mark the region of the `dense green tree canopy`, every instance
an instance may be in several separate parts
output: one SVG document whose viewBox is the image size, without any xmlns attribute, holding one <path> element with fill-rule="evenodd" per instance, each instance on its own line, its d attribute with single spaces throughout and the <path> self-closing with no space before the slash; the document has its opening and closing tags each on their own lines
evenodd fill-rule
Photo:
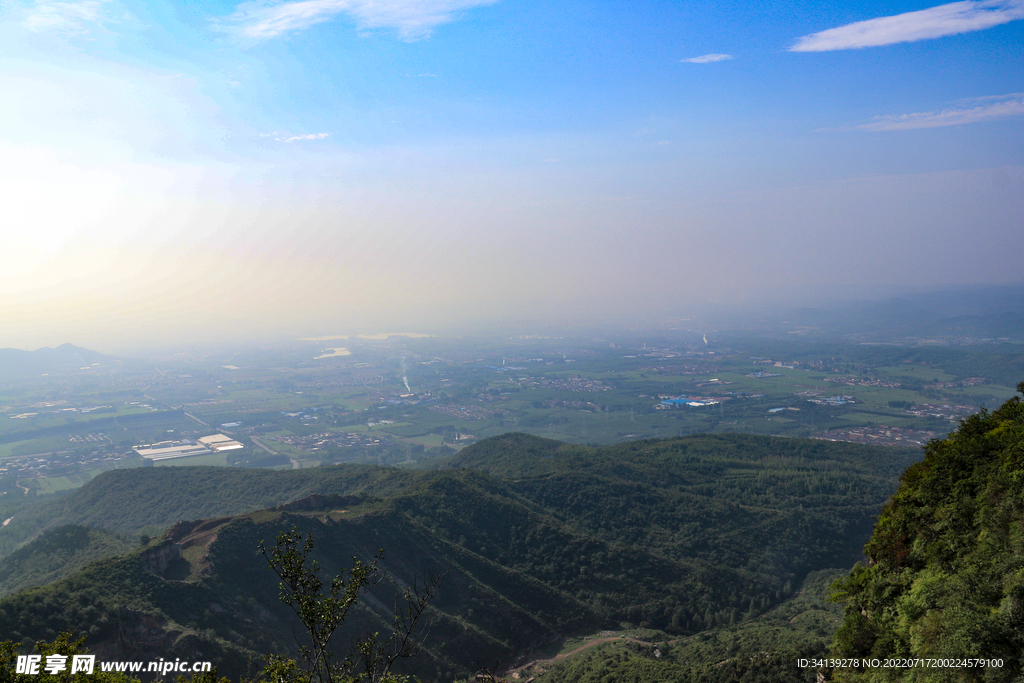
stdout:
<svg viewBox="0 0 1024 683">
<path fill-rule="evenodd" d="M 924 460 L 906 469 L 897 492 L 883 510 L 865 550 L 869 564 L 858 564 L 850 576 L 836 584 L 836 597 L 847 604 L 845 622 L 836 636 L 835 651 L 841 657 L 1001 659 L 999 666 L 890 669 L 868 667 L 834 672 L 836 680 L 957 680 L 1012 681 L 1021 675 L 1024 646 L 1024 404 L 1016 396 L 996 411 L 972 416 L 947 438 L 927 445 Z"/>
</svg>

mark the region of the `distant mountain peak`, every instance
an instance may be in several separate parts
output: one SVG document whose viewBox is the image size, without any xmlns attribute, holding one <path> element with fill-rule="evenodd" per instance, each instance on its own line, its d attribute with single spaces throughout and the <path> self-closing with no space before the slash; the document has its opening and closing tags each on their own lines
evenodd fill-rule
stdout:
<svg viewBox="0 0 1024 683">
<path fill-rule="evenodd" d="M 12 348 L 0 348 L 0 378 L 8 378 L 55 373 L 77 370 L 86 365 L 109 362 L 114 359 L 101 353 L 65 342 L 56 348 L 44 347 L 31 351 Z"/>
</svg>

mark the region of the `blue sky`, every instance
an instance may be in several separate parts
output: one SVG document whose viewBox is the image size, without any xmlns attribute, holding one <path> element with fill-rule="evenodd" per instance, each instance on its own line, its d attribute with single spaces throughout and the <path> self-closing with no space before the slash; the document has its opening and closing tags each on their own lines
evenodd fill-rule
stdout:
<svg viewBox="0 0 1024 683">
<path fill-rule="evenodd" d="M 0 191 L 10 221 L 0 240 L 0 313 L 7 322 L 0 346 L 148 344 L 171 325 L 186 338 L 234 338 L 498 318 L 546 319 L 684 315 L 688 307 L 880 288 L 1019 281 L 1024 239 L 1024 1 L 817 3 L 536 2 L 532 0 L 303 0 L 298 2 L 194 3 L 109 0 L 7 0 L 0 5 L 0 153 L 4 158 Z"/>
</svg>

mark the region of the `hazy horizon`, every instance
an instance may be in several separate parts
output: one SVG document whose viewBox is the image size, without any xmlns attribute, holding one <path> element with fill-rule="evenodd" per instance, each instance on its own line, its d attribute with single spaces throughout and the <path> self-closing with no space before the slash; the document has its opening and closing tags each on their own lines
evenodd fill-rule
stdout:
<svg viewBox="0 0 1024 683">
<path fill-rule="evenodd" d="M 543 3 L 532 0 L 325 0 L 191 4 L 165 0 L 16 0 L 0 8 L 0 80 L 8 105 L 0 114 L 5 231 L 0 241 L 0 347 L 35 348 L 65 343 L 116 350 L 192 341 L 252 340 L 399 329 L 428 332 L 512 321 L 577 324 L 643 320 L 711 309 L 850 300 L 968 285 L 1020 284 L 1024 233 L 1024 5 L 1018 0 L 773 5 L 754 12 L 741 3 L 639 4 Z"/>
<path fill-rule="evenodd" d="M 931 313 L 946 321 L 978 313 L 991 324 L 994 316 L 1015 313 L 1024 296 L 1024 282 L 1005 285 L 969 285 L 911 289 L 880 286 L 853 292 L 819 292 L 817 296 L 752 299 L 744 302 L 647 310 L 636 306 L 629 316 L 617 310 L 617 316 L 595 314 L 592 310 L 577 310 L 566 303 L 561 315 L 554 313 L 502 317 L 484 311 L 453 321 L 422 320 L 406 325 L 400 319 L 392 326 L 366 319 L 362 324 L 325 321 L 291 329 L 264 329 L 258 335 L 247 329 L 238 335 L 192 333 L 186 336 L 156 338 L 107 336 L 103 331 L 84 330 L 79 337 L 67 338 L 55 336 L 44 343 L 0 346 L 30 351 L 70 344 L 108 355 L 129 357 L 180 352 L 211 353 L 233 352 L 246 348 L 292 347 L 316 342 L 326 347 L 353 343 L 386 342 L 389 337 L 454 339 L 467 338 L 491 339 L 537 336 L 546 338 L 587 339 L 659 339 L 667 336 L 711 334 L 721 336 L 777 334 L 813 321 L 818 340 L 840 341 L 854 331 L 859 338 L 864 333 L 900 335 L 884 327 L 884 319 L 903 303 L 924 314 Z M 903 320 L 920 336 L 928 320 Z"/>
</svg>

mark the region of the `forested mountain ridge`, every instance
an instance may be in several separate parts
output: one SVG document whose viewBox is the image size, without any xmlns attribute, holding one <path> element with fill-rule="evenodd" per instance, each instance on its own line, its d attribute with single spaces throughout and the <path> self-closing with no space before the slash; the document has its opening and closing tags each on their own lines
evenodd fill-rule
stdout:
<svg viewBox="0 0 1024 683">
<path fill-rule="evenodd" d="M 877 450 L 852 444 L 736 434 L 699 436 L 634 442 L 597 449 L 570 445 L 523 434 L 497 436 L 459 453 L 449 466 L 464 466 L 510 477 L 509 489 L 554 513 L 558 518 L 599 538 L 633 538 L 635 543 L 674 558 L 694 558 L 781 575 L 788 572 L 802 576 L 810 567 L 846 566 L 860 557 L 859 549 L 849 550 L 843 539 L 869 536 L 873 516 L 887 497 L 892 482 L 920 453 L 915 450 Z M 807 544 L 807 538 L 822 539 L 817 545 Z"/>
<path fill-rule="evenodd" d="M 329 572 L 386 548 L 384 564 L 400 586 L 450 566 L 442 591 L 431 605 L 431 634 L 415 670 L 433 681 L 472 672 L 474 661 L 511 661 L 568 634 L 633 625 L 684 635 L 757 617 L 789 597 L 808 572 L 852 564 L 870 531 L 871 516 L 893 491 L 898 473 L 918 455 L 914 451 L 736 435 L 655 440 L 606 448 L 573 447 L 524 435 L 509 435 L 468 447 L 446 470 L 427 472 L 344 466 L 285 472 L 160 468 L 106 474 L 27 519 L 40 528 L 81 515 L 119 529 L 136 530 L 159 519 L 195 517 L 258 500 L 276 503 L 271 509 L 179 524 L 144 549 L 90 566 L 73 577 L 0 600 L 0 631 L 22 641 L 51 637 L 68 627 L 90 634 L 90 647 L 109 654 L 211 658 L 232 678 L 246 674 L 262 653 L 289 650 L 292 615 L 277 601 L 277 580 L 254 548 L 294 525 L 317 539 L 317 556 Z M 378 591 L 360 610 L 374 628 L 386 629 L 390 596 Z M 295 505 L 280 505 L 285 494 L 306 497 Z"/>
<path fill-rule="evenodd" d="M 10 553 L 19 545 L 47 529 L 67 524 L 84 525 L 118 532 L 138 534 L 143 529 L 155 527 L 163 529 L 181 520 L 235 515 L 300 499 L 315 493 L 344 493 L 356 491 L 387 492 L 399 489 L 415 478 L 418 474 L 390 468 L 355 464 L 351 465 L 287 471 L 215 467 L 139 468 L 104 472 L 88 483 L 66 495 L 20 511 L 9 524 L 0 529 L 0 556 Z"/>
<path fill-rule="evenodd" d="M 809 575 L 802 584 L 800 593 L 765 614 L 736 624 L 682 637 L 673 637 L 653 631 L 631 630 L 619 633 L 619 638 L 587 638 L 572 641 L 567 647 L 584 647 L 574 656 L 560 660 L 541 660 L 520 673 L 522 678 L 537 674 L 541 683 L 607 683 L 611 682 L 646 683 L 731 683 L 737 681 L 760 683 L 814 683 L 818 673 L 812 668 L 800 665 L 800 660 L 826 657 L 830 640 L 841 620 L 842 608 L 828 602 L 829 585 L 844 570 L 823 570 Z"/>
<path fill-rule="evenodd" d="M 850 576 L 836 584 L 837 597 L 847 603 L 845 620 L 836 637 L 834 649 L 838 657 L 967 658 L 974 660 L 999 660 L 999 664 L 970 668 L 910 669 L 900 672 L 871 668 L 834 671 L 834 680 L 961 680 L 1016 681 L 1024 669 L 1024 423 L 1024 405 L 1016 396 L 994 412 L 971 416 L 946 439 L 928 444 L 923 461 L 908 467 L 892 500 L 884 507 L 865 550 L 869 565 L 858 564 Z M 1017 389 L 1024 393 L 1024 382 Z"/>
<path fill-rule="evenodd" d="M 131 550 L 133 544 L 126 537 L 103 530 L 73 525 L 67 525 L 47 530 L 28 544 L 0 560 L 0 596 L 30 587 L 44 585 L 65 577 L 81 569 L 86 565 L 99 558 L 121 555 Z"/>
</svg>

